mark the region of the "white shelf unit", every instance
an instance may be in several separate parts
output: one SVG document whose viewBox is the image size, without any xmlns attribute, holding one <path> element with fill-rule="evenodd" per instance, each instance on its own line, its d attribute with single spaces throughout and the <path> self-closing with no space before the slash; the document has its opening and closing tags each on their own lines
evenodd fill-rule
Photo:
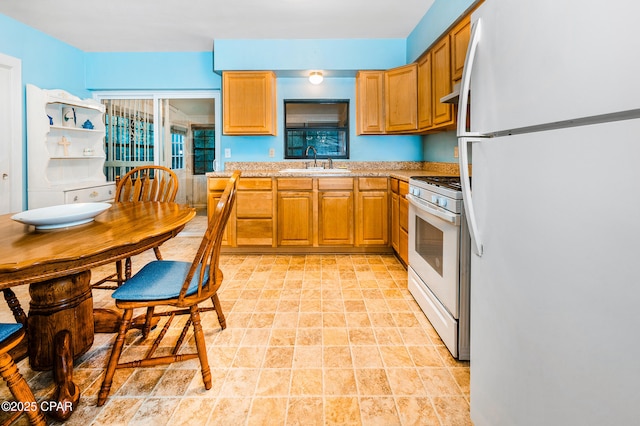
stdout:
<svg viewBox="0 0 640 426">
<path fill-rule="evenodd" d="M 105 130 L 104 117 L 105 109 L 103 105 L 92 99 L 81 99 L 62 90 L 45 90 L 32 85 L 27 85 L 27 137 L 28 159 L 28 208 L 31 209 L 55 205 L 84 202 L 112 201 L 115 193 L 115 183 L 106 181 L 104 170 L 105 155 L 104 146 Z M 69 126 L 63 125 L 63 108 L 73 108 L 76 117 L 75 122 L 68 120 Z M 87 119 L 91 122 L 93 128 L 82 128 Z"/>
</svg>

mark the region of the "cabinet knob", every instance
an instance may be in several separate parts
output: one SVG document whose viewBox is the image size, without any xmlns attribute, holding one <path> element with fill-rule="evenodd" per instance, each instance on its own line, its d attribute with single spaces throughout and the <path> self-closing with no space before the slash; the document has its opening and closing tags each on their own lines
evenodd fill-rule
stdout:
<svg viewBox="0 0 640 426">
<path fill-rule="evenodd" d="M 92 198 L 94 198 L 98 196 L 100 194 L 96 191 L 94 191 L 88 195 Z"/>
<path fill-rule="evenodd" d="M 6 173 L 3 173 L 2 176 L 2 180 L 7 180 L 9 177 L 10 176 Z"/>
<path fill-rule="evenodd" d="M 73 200 L 75 202 L 79 201 L 78 200 L 78 196 L 75 196 Z"/>
</svg>

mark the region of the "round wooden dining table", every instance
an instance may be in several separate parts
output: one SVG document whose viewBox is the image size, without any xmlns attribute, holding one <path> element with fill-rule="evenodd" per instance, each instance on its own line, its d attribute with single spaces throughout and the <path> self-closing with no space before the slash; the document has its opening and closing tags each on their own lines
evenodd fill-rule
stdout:
<svg viewBox="0 0 640 426">
<path fill-rule="evenodd" d="M 0 286 L 16 319 L 27 327 L 27 341 L 30 366 L 33 370 L 53 370 L 57 388 L 55 400 L 60 402 L 59 407 L 75 407 L 79 398 L 79 391 L 72 379 L 73 360 L 87 352 L 93 344 L 95 317 L 90 283 L 92 268 L 132 256 L 157 246 L 177 235 L 195 215 L 194 208 L 175 203 L 151 202 L 133 202 L 129 203 L 115 203 L 91 222 L 80 225 L 40 231 L 34 227 L 11 220 L 11 214 L 0 216 Z M 11 287 L 29 284 L 30 301 L 28 315 L 11 296 Z M 67 419 L 72 410 L 61 410 L 54 418 Z"/>
</svg>

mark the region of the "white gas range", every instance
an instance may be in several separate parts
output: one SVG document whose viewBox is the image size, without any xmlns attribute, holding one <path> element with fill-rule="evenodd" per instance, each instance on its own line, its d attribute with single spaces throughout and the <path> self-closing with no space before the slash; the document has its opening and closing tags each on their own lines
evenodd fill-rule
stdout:
<svg viewBox="0 0 640 426">
<path fill-rule="evenodd" d="M 469 305 L 470 245 L 469 233 L 464 216 L 464 208 L 459 177 L 426 176 L 410 177 L 408 198 L 409 202 L 409 290 L 453 356 L 461 360 L 468 360 L 470 355 L 469 334 L 470 309 Z"/>
</svg>

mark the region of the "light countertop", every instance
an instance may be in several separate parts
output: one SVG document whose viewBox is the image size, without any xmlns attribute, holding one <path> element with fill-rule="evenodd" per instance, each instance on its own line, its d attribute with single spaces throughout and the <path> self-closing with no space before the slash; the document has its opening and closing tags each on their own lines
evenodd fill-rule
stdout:
<svg viewBox="0 0 640 426">
<path fill-rule="evenodd" d="M 407 182 L 411 176 L 459 176 L 459 170 L 458 165 L 454 163 L 397 162 L 351 162 L 347 164 L 335 161 L 337 168 L 347 168 L 350 172 L 340 172 L 332 173 L 327 171 L 317 172 L 310 170 L 306 172 L 284 172 L 280 170 L 291 168 L 304 168 L 304 163 L 279 162 L 271 163 L 263 162 L 227 163 L 224 171 L 207 173 L 207 177 L 229 177 L 234 170 L 241 170 L 243 177 L 368 177 L 393 177 Z M 392 166 L 387 168 L 384 166 Z"/>
</svg>

